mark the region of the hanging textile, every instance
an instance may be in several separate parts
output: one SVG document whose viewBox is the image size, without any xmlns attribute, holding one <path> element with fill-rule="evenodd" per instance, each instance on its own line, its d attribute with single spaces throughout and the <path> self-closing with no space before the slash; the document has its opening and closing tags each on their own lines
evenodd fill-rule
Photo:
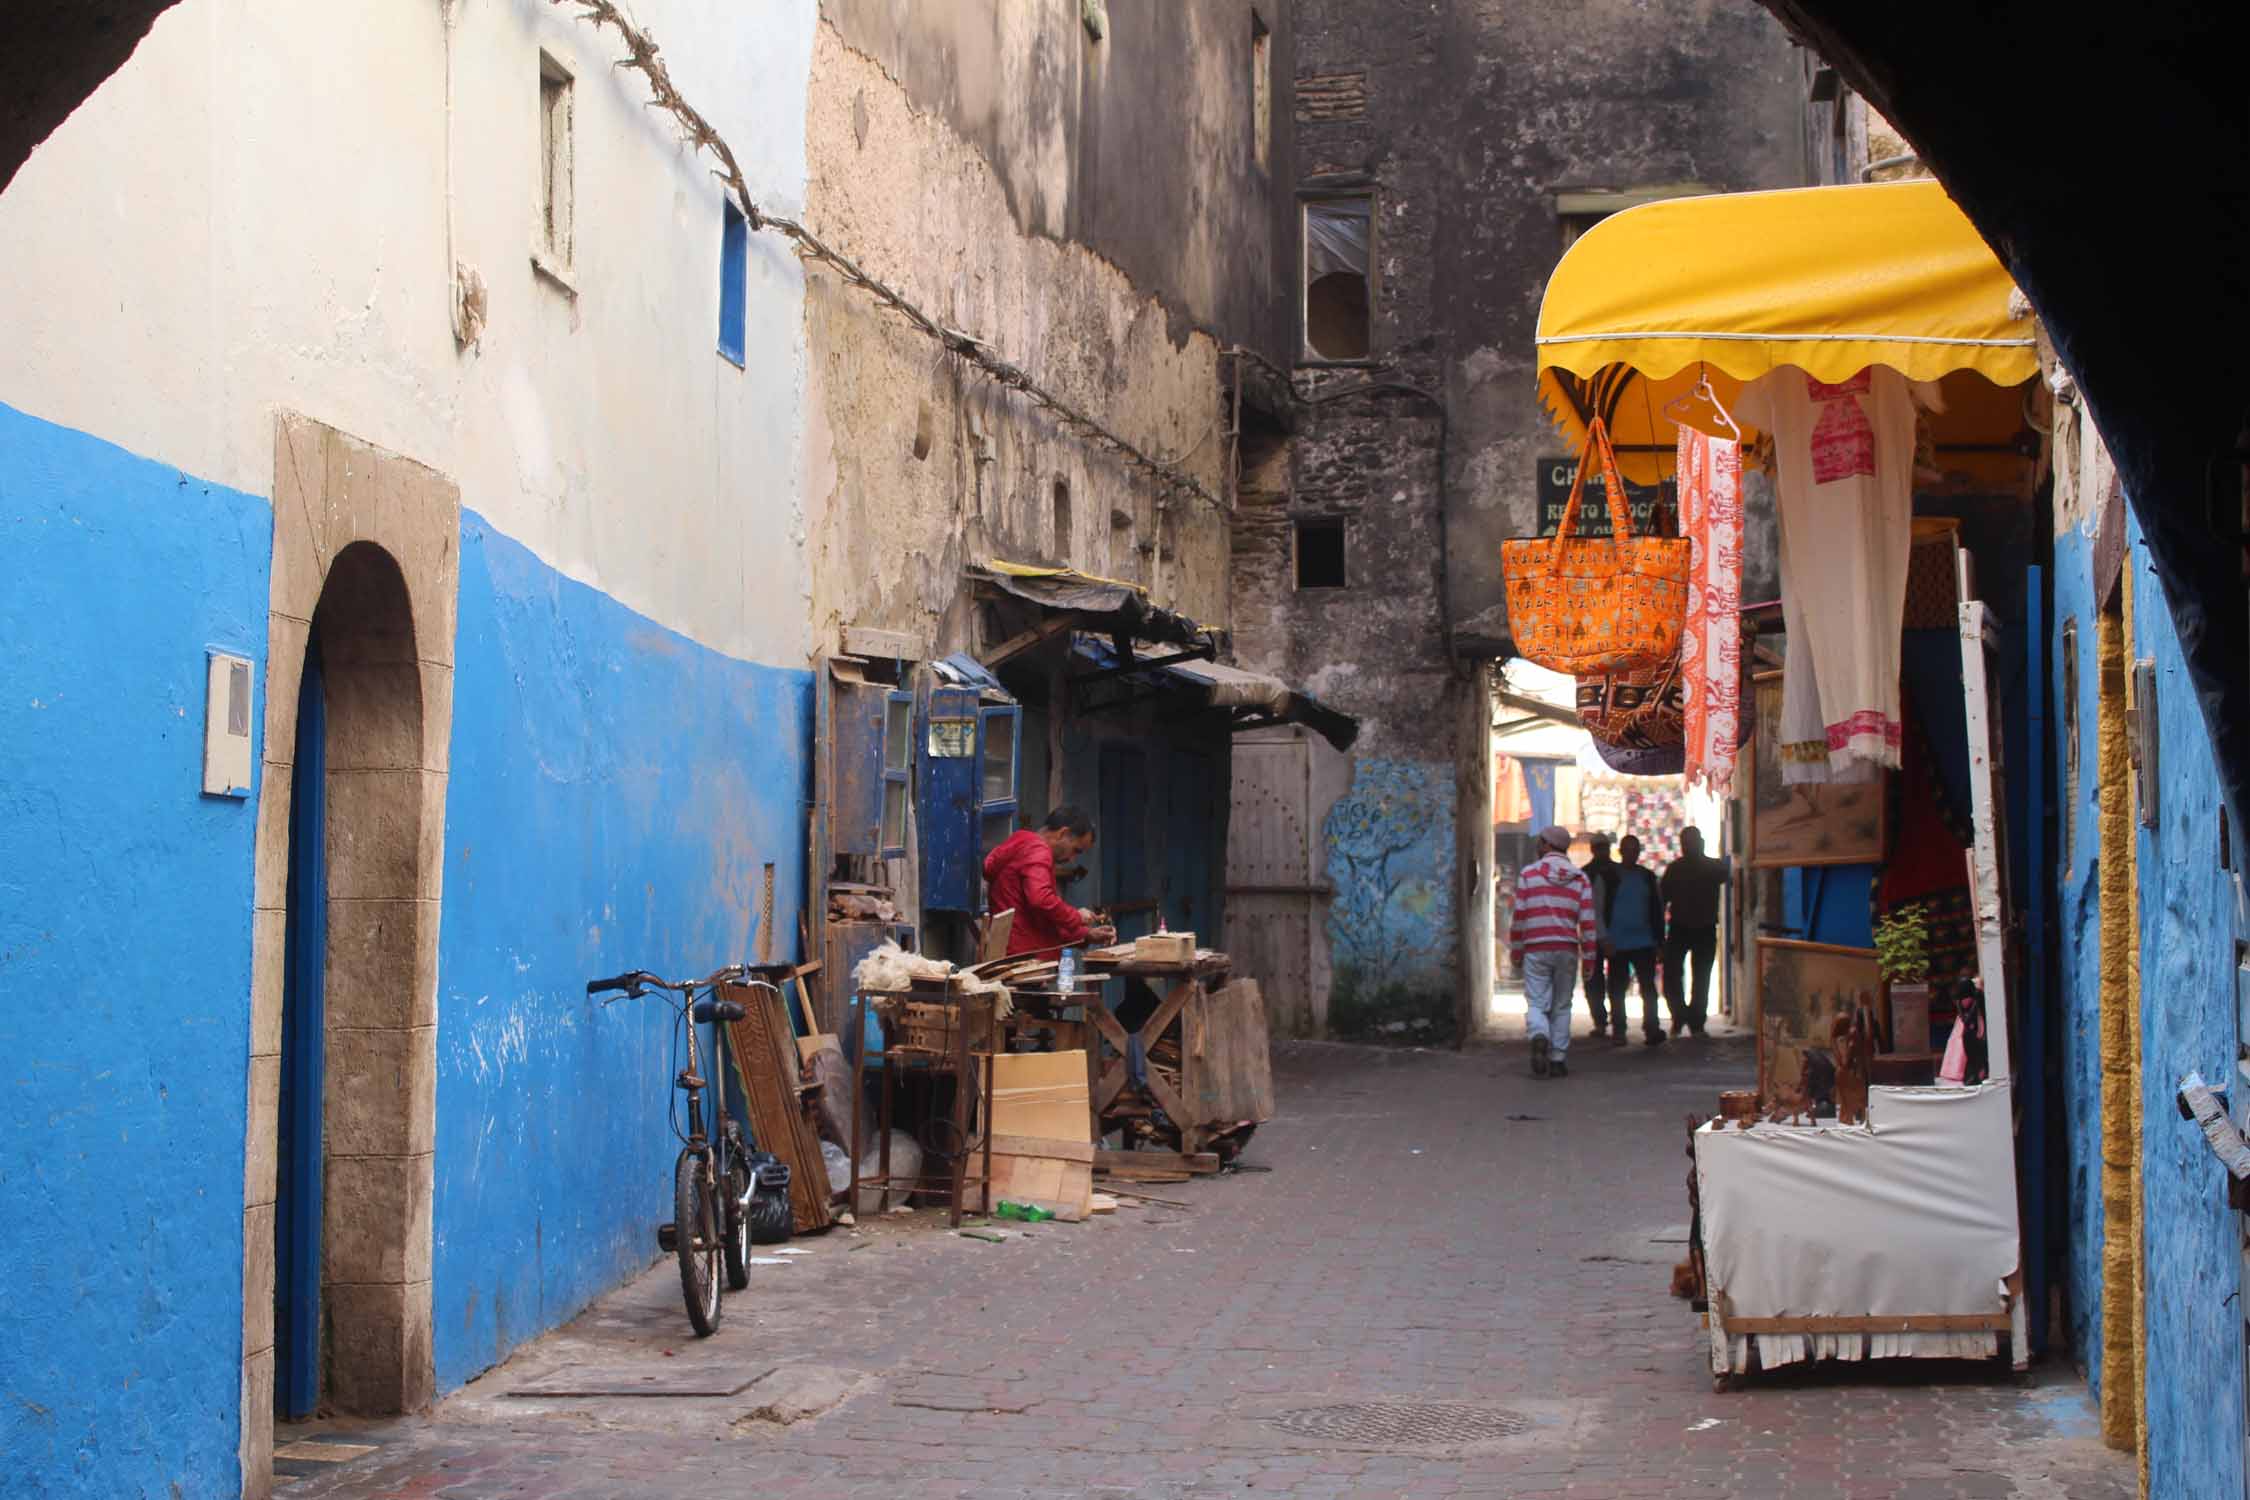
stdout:
<svg viewBox="0 0 2250 1500">
<path fill-rule="evenodd" d="M 1532 806 L 1522 763 L 1509 755 L 1495 756 L 1494 826 L 1528 826 L 1534 829 L 1543 826 L 1532 822 Z"/>
<path fill-rule="evenodd" d="M 1936 403 L 1935 386 L 1914 384 L 1889 367 L 1872 366 L 1834 385 L 1811 380 L 1800 368 L 1784 367 L 1746 387 L 1735 409 L 1737 417 L 1773 434 L 1785 605 L 1795 599 L 1790 656 L 1808 647 L 1831 772 L 1900 764 L 1899 643 L 1910 549 L 1916 406 Z M 1788 683 L 1785 677 L 1785 734 L 1789 727 Z"/>
<path fill-rule="evenodd" d="M 1784 784 L 1825 783 L 1831 779 L 1814 654 L 1800 604 L 1799 589 L 1784 568 L 1781 584 L 1784 628 L 1787 645 L 1784 663 L 1779 745 L 1776 752 Z M 1783 556 L 1787 556 L 1785 517 L 1783 521 Z"/>
<path fill-rule="evenodd" d="M 1724 796 L 1731 785 L 1741 708 L 1740 631 L 1741 556 L 1743 525 L 1740 487 L 1741 449 L 1736 443 L 1715 439 L 1683 423 L 1679 428 L 1676 471 L 1682 530 L 1692 545 L 1682 656 L 1685 702 L 1686 782 Z"/>
<path fill-rule="evenodd" d="M 1530 808 L 1530 823 L 1534 829 L 1555 825 L 1556 776 L 1556 763 L 1552 761 L 1522 761 Z"/>
</svg>

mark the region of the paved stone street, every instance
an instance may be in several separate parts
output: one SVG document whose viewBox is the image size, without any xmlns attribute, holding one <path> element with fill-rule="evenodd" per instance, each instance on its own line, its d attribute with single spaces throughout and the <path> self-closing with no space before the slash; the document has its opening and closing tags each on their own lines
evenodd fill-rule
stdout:
<svg viewBox="0 0 2250 1500">
<path fill-rule="evenodd" d="M 1580 1044 L 1567 1082 L 1534 1083 L 1520 1043 L 1453 1054 L 1295 1044 L 1276 1053 L 1282 1117 L 1261 1129 L 1246 1158 L 1264 1171 L 1147 1190 L 1192 1207 L 1132 1207 L 1081 1226 L 1043 1226 L 998 1245 L 949 1235 L 929 1214 L 800 1242 L 785 1265 L 760 1265 L 714 1340 L 689 1338 L 670 1261 L 417 1420 L 316 1435 L 372 1448 L 346 1463 L 289 1462 L 291 1499 L 891 1496 L 1327 1497 L 1636 1496 L 1878 1500 L 1882 1497 L 2108 1497 L 2133 1493 L 2132 1464 L 2098 1446 L 2082 1384 L 2064 1367 L 2018 1379 L 2001 1367 L 1903 1364 L 1771 1377 L 1715 1394 L 1694 1312 L 1666 1292 L 1685 1214 L 1682 1118 L 1750 1070 L 1743 1040 L 1649 1048 Z M 1472 1438 L 1339 1430 L 1336 1404 L 1461 1402 L 1433 1418 L 1481 1420 Z M 508 1392 L 557 1371 L 587 1383 L 648 1377 L 734 1392 L 726 1396 L 526 1398 Z"/>
</svg>

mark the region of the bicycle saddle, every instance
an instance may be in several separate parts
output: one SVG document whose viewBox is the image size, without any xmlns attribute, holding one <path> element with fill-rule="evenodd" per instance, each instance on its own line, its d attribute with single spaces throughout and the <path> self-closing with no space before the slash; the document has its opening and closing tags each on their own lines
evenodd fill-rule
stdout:
<svg viewBox="0 0 2250 1500">
<path fill-rule="evenodd" d="M 745 1007 L 738 1001 L 713 997 L 706 997 L 696 1001 L 693 1006 L 693 1018 L 699 1024 L 708 1023 L 714 1020 L 730 1023 L 744 1019 L 746 1015 Z"/>
</svg>

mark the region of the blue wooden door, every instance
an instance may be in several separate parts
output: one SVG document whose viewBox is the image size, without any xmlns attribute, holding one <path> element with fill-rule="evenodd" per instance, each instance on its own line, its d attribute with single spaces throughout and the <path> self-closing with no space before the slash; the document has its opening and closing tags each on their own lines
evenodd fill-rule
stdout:
<svg viewBox="0 0 2250 1500">
<path fill-rule="evenodd" d="M 1113 746 L 1101 750 L 1097 848 L 1100 858 L 1102 905 L 1114 915 L 1121 942 L 1155 931 L 1157 893 L 1149 876 L 1146 835 L 1148 810 L 1146 763 L 1140 751 Z"/>
<path fill-rule="evenodd" d="M 1216 946 L 1217 930 L 1210 854 L 1216 817 L 1215 784 L 1210 757 L 1198 752 L 1175 750 L 1169 754 L 1166 794 L 1165 871 L 1163 906 L 1166 922 L 1172 930 L 1196 933 L 1202 946 Z"/>
<path fill-rule="evenodd" d="M 277 1159 L 275 1314 L 275 1402 L 278 1417 L 292 1421 L 311 1415 L 318 1401 L 322 1194 L 322 1110 L 326 925 L 325 814 L 325 702 L 318 633 L 309 640 L 300 691 L 292 778 Z"/>
</svg>

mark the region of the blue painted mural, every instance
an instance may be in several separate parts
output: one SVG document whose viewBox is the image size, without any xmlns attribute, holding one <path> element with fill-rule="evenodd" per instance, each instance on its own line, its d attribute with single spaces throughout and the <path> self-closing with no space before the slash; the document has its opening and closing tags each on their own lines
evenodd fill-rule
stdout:
<svg viewBox="0 0 2250 1500">
<path fill-rule="evenodd" d="M 269 505 L 0 405 L 0 534 L 12 566 L 0 610 L 6 665 L 0 731 L 11 765 L 0 791 L 0 1049 L 6 1083 L 0 1118 L 0 1260 L 0 1492 L 12 1496 L 236 1493 L 242 1329 L 242 1216 L 255 802 L 201 795 L 207 648 L 247 655 L 262 682 L 272 521 Z"/>
<path fill-rule="evenodd" d="M 1324 825 L 1328 877 L 1335 890 L 1328 923 L 1334 967 L 1329 1027 L 1338 1036 L 1386 1034 L 1421 1040 L 1449 1036 L 1456 1025 L 1454 981 L 1458 937 L 1454 909 L 1456 788 L 1452 766 L 1363 755 L 1355 761 L 1352 788 L 1331 808 Z"/>
<path fill-rule="evenodd" d="M 2231 1083 L 2236 1045 L 2231 877 L 2220 867 L 2220 786 L 2206 723 L 2188 677 L 2173 617 L 2135 524 L 2130 531 L 2136 657 L 2155 661 L 2158 734 L 2156 827 L 2139 829 L 2136 871 L 2141 919 L 2142 1149 L 2150 1493 L 2182 1500 L 2234 1500 L 2243 1494 L 2244 1432 L 2238 1403 L 2244 1375 L 2237 1216 L 2226 1207 L 2221 1174 L 2197 1131 L 2181 1122 L 2173 1105 L 2179 1077 L 2191 1069 Z"/>
<path fill-rule="evenodd" d="M 811 674 L 745 663 L 693 643 L 554 571 L 473 513 L 463 513 L 459 625 L 440 955 L 433 1280 L 434 1359 L 440 1389 L 457 1386 L 654 1259 L 656 1224 L 669 1217 L 675 1026 L 655 999 L 601 1007 L 583 993 L 587 978 L 638 966 L 677 976 L 755 957 L 762 866 L 775 866 L 774 955 L 794 956 L 804 874 Z"/>
</svg>

